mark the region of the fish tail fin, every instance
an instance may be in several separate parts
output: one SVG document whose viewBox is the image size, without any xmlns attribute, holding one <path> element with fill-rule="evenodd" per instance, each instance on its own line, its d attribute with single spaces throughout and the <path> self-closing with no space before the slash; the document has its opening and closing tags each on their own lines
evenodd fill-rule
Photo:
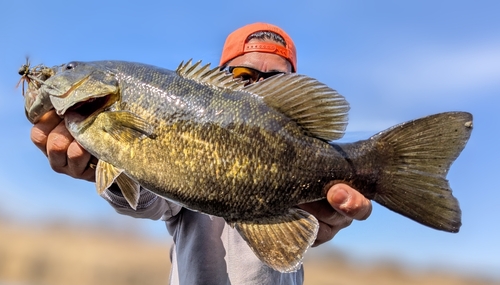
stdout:
<svg viewBox="0 0 500 285">
<path fill-rule="evenodd" d="M 449 112 L 429 116 L 395 126 L 372 137 L 376 144 L 388 159 L 382 168 L 375 192 L 372 199 L 382 205 L 413 220 L 430 227 L 449 232 L 458 232 L 461 225 L 461 211 L 457 200 L 453 195 L 446 176 L 451 165 L 464 148 L 470 136 L 472 128 L 472 115 L 465 112 Z"/>
</svg>

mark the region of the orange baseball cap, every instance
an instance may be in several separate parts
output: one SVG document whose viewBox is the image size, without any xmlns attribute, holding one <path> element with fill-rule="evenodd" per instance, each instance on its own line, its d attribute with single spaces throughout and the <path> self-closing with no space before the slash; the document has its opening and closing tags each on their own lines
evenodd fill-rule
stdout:
<svg viewBox="0 0 500 285">
<path fill-rule="evenodd" d="M 277 54 L 287 59 L 292 65 L 292 71 L 297 72 L 297 63 L 295 46 L 291 38 L 287 33 L 277 26 L 265 23 L 253 23 L 240 28 L 231 33 L 227 38 L 224 45 L 220 61 L 220 66 L 224 65 L 231 60 L 239 56 L 249 52 L 264 52 Z M 269 31 L 278 34 L 285 40 L 286 46 L 277 45 L 273 42 L 267 43 L 252 44 L 246 43 L 247 38 L 252 34 L 260 31 Z"/>
</svg>

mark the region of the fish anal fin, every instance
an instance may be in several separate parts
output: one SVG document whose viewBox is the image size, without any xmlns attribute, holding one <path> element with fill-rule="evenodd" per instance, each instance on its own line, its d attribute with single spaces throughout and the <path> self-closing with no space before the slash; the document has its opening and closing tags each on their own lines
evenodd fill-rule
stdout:
<svg viewBox="0 0 500 285">
<path fill-rule="evenodd" d="M 271 217 L 255 222 L 235 222 L 234 226 L 259 259 L 273 269 L 282 272 L 293 272 L 299 269 L 302 263 L 304 253 L 315 241 L 319 226 L 318 222 L 314 216 L 298 208 L 292 208 L 284 215 L 275 217 Z"/>
<path fill-rule="evenodd" d="M 132 208 L 135 210 L 137 207 L 139 198 L 140 186 L 139 184 L 124 173 L 123 174 L 123 170 L 119 169 L 108 163 L 101 160 L 99 160 L 96 169 L 96 186 L 98 194 L 100 195 L 114 183 L 116 182 L 124 197 Z"/>
</svg>

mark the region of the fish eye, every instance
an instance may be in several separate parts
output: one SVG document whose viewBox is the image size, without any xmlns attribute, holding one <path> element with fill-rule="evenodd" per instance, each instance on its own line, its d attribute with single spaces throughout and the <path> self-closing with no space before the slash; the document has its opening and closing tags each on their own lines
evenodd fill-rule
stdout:
<svg viewBox="0 0 500 285">
<path fill-rule="evenodd" d="M 66 71 L 67 70 L 70 70 L 75 68 L 77 65 L 77 63 L 75 62 L 71 62 L 69 63 L 65 66 Z"/>
</svg>

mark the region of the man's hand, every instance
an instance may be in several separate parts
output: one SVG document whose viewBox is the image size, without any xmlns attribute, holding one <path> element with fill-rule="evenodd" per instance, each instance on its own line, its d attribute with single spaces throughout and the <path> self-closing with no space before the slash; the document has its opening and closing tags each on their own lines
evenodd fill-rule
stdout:
<svg viewBox="0 0 500 285">
<path fill-rule="evenodd" d="M 340 183 L 334 185 L 328 190 L 326 199 L 314 202 L 299 205 L 299 207 L 315 216 L 319 223 L 319 230 L 313 246 L 317 246 L 332 239 L 340 230 L 350 225 L 354 219 L 359 220 L 364 220 L 368 218 L 372 210 L 372 205 L 370 200 L 365 198 L 363 195 L 348 185 Z"/>
<path fill-rule="evenodd" d="M 74 178 L 82 179 L 93 182 L 95 181 L 95 169 L 90 167 L 90 162 L 97 163 L 97 159 L 81 147 L 73 138 L 65 126 L 64 122 L 53 110 L 46 114 L 32 127 L 31 134 L 31 139 L 36 146 L 48 157 L 49 163 L 53 170 L 59 173 L 66 174 Z"/>
</svg>

